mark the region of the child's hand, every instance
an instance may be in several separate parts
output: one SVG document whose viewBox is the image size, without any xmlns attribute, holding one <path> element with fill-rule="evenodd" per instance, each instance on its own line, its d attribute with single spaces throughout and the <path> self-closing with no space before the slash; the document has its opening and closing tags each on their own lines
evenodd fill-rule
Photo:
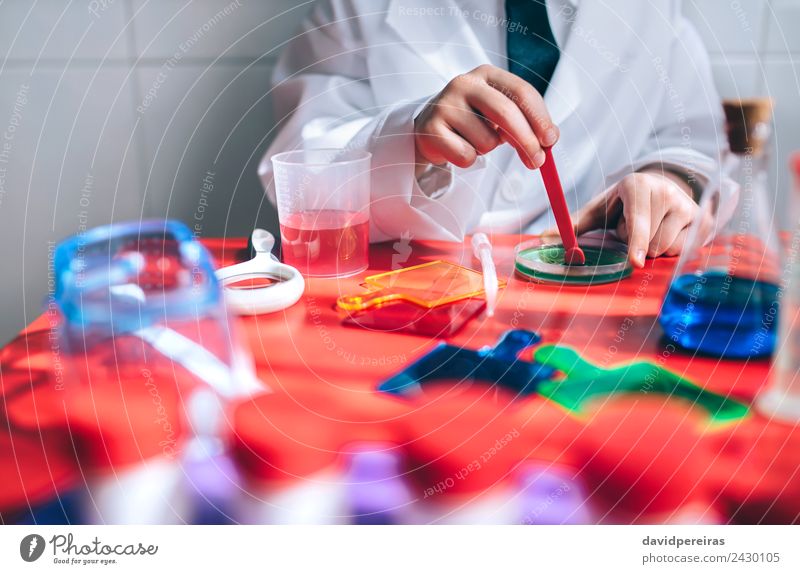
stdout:
<svg viewBox="0 0 800 574">
<path fill-rule="evenodd" d="M 558 131 L 550 118 L 541 95 L 528 83 L 508 71 L 489 65 L 482 65 L 468 73 L 457 76 L 428 104 L 415 120 L 416 162 L 421 167 L 450 163 L 462 168 L 471 166 L 479 155 L 488 153 L 505 141 L 515 148 L 524 164 L 532 170 L 542 166 L 545 157 L 542 147 L 552 146 L 558 139 Z"/>
<path fill-rule="evenodd" d="M 615 229 L 620 238 L 629 244 L 629 258 L 634 266 L 643 267 L 646 257 L 670 256 L 679 255 L 684 246 L 689 226 L 700 208 L 692 197 L 692 192 L 688 185 L 677 176 L 664 172 L 658 167 L 629 175 L 597 197 L 593 199 L 576 214 L 574 221 L 578 235 L 594 229 Z"/>
</svg>

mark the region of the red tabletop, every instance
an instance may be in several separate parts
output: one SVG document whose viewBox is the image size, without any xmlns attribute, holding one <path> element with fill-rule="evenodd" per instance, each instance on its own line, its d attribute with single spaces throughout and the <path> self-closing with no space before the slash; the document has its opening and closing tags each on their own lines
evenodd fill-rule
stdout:
<svg viewBox="0 0 800 574">
<path fill-rule="evenodd" d="M 509 280 L 508 287 L 501 291 L 495 315 L 491 320 L 482 316 L 466 325 L 450 342 L 472 348 L 493 344 L 502 333 L 511 328 L 523 328 L 539 332 L 545 342 L 572 346 L 590 361 L 607 366 L 632 360 L 653 360 L 665 367 L 712 390 L 748 401 L 752 399 L 764 383 L 769 371 L 769 360 L 723 361 L 682 352 L 664 342 L 657 317 L 677 259 L 667 258 L 648 260 L 646 268 L 635 271 L 629 279 L 616 283 L 591 287 L 553 286 L 528 282 L 513 275 L 513 249 L 522 238 L 515 236 L 493 237 L 494 255 L 500 276 Z M 438 342 L 430 338 L 398 333 L 387 334 L 343 326 L 334 305 L 339 295 L 359 292 L 363 276 L 341 279 L 308 279 L 305 298 L 284 312 L 243 319 L 263 381 L 276 388 L 291 388 L 322 384 L 351 391 L 372 392 L 379 382 L 433 347 Z M 444 258 L 471 268 L 480 268 L 467 243 L 413 242 L 407 260 L 405 249 L 388 243 L 373 246 L 370 258 L 370 273 Z M 234 261 L 245 242 L 209 240 L 207 244 L 220 261 L 227 263 Z"/>
<path fill-rule="evenodd" d="M 743 522 L 789 522 L 798 520 L 800 431 L 750 415 L 745 422 L 710 431 L 687 405 L 657 397 L 620 397 L 581 421 L 540 397 L 493 399 L 492 405 L 469 394 L 414 402 L 375 391 L 378 384 L 438 344 L 437 339 L 401 333 L 383 333 L 343 325 L 334 304 L 340 295 L 358 293 L 363 276 L 340 279 L 308 279 L 304 298 L 284 312 L 237 319 L 254 357 L 260 379 L 275 392 L 237 406 L 234 419 L 238 461 L 259 480 L 291 480 L 329 464 L 352 441 L 385 441 L 402 444 L 409 458 L 423 468 L 425 485 L 461 466 L 503 434 L 520 431 L 525 438 L 498 456 L 495 473 L 477 473 L 458 487 L 462 490 L 487 488 L 523 458 L 548 459 L 571 465 L 592 485 L 593 494 L 635 519 L 674 508 L 670 501 L 713 505 L 728 520 Z M 478 316 L 447 342 L 471 348 L 492 344 L 510 328 L 538 331 L 544 342 L 571 346 L 588 360 L 603 366 L 648 359 L 710 390 L 750 403 L 769 378 L 769 361 L 721 360 L 682 352 L 665 340 L 656 319 L 677 260 L 666 258 L 653 260 L 622 282 L 590 287 L 541 285 L 513 276 L 513 249 L 523 236 L 493 237 L 494 253 L 500 277 L 508 280 L 493 317 Z M 51 315 L 44 314 L 1 351 L 0 382 L 3 396 L 0 483 L 13 485 L 0 496 L 0 512 L 40 502 L 74 483 L 88 465 L 100 470 L 164 452 L 163 435 L 136 420 L 142 391 L 122 386 L 69 397 L 54 383 L 56 366 L 49 339 Z M 414 242 L 373 245 L 370 254 L 370 273 L 441 259 L 478 269 L 468 243 Z M 205 240 L 220 265 L 237 262 L 246 243 L 244 239 Z M 160 398 L 168 408 L 177 407 L 180 393 L 167 392 Z M 125 405 L 118 420 L 97 402 Z"/>
</svg>

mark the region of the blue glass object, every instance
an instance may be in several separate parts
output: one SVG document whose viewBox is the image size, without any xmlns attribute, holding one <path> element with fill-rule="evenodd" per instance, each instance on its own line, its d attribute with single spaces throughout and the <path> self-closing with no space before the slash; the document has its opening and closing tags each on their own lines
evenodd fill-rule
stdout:
<svg viewBox="0 0 800 574">
<path fill-rule="evenodd" d="M 769 154 L 771 127 L 772 103 L 770 99 L 751 98 L 744 100 L 727 100 L 723 103 L 729 150 L 721 157 L 721 164 L 711 169 L 691 225 L 688 229 L 673 280 L 662 307 L 659 321 L 671 343 L 689 350 L 723 358 L 740 359 L 769 356 L 774 351 L 783 271 L 781 261 L 784 251 L 778 238 L 775 214 L 782 208 L 776 204 L 774 190 L 769 181 Z"/>
<path fill-rule="evenodd" d="M 539 363 L 520 360 L 517 356 L 521 350 L 541 342 L 541 338 L 537 333 L 524 330 L 510 330 L 503 334 L 494 347 L 485 347 L 478 350 L 472 350 L 442 343 L 400 372 L 383 382 L 379 387 L 380 391 L 401 395 L 410 396 L 421 394 L 426 383 L 445 380 L 454 381 L 473 381 L 499 385 L 517 394 L 524 395 L 535 393 L 539 382 L 550 379 L 554 373 L 553 369 Z"/>
<path fill-rule="evenodd" d="M 708 272 L 701 275 L 687 274 L 674 280 L 665 299 L 660 317 L 660 322 L 667 336 L 682 347 L 718 356 L 733 358 L 744 358 L 770 355 L 775 347 L 778 298 L 778 285 L 748 278 L 727 275 L 720 272 Z"/>
<path fill-rule="evenodd" d="M 176 221 L 153 220 L 108 225 L 68 238 L 56 248 L 54 260 L 56 287 L 54 299 L 61 313 L 59 342 L 71 371 L 70 380 L 78 382 L 117 380 L 128 366 L 140 370 L 146 367 L 151 372 L 160 367 L 168 369 L 180 366 L 227 398 L 263 389 L 256 379 L 247 351 L 240 345 L 227 315 L 221 288 L 214 271 L 210 254 L 185 225 Z"/>
<path fill-rule="evenodd" d="M 59 244 L 54 254 L 54 269 L 56 280 L 55 298 L 67 325 L 87 330 L 107 331 L 112 325 L 116 333 L 134 331 L 174 319 L 183 320 L 214 314 L 221 306 L 221 294 L 209 253 L 194 237 L 185 225 L 176 221 L 151 220 L 102 226 L 74 236 Z"/>
</svg>

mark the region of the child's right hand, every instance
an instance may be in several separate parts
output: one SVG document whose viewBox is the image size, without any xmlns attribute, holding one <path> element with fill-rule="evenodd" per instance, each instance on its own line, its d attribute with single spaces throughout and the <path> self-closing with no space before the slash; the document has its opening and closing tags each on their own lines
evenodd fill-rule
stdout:
<svg viewBox="0 0 800 574">
<path fill-rule="evenodd" d="M 418 172 L 431 164 L 437 165 L 448 163 L 464 168 L 472 165 L 478 156 L 490 152 L 504 141 L 514 147 L 523 163 L 530 169 L 538 169 L 545 161 L 544 147 L 552 147 L 560 135 L 549 115 L 541 95 L 526 81 L 507 71 L 491 65 L 482 65 L 468 73 L 457 76 L 425 107 L 415 120 L 415 141 Z"/>
</svg>

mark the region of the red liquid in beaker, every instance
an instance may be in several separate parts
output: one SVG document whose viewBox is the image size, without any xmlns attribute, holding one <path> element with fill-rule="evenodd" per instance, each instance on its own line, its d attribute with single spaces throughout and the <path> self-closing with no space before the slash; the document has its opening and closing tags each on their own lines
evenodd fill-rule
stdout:
<svg viewBox="0 0 800 574">
<path fill-rule="evenodd" d="M 294 213 L 286 216 L 280 226 L 282 241 L 282 258 L 285 263 L 295 267 L 305 276 L 329 277 L 353 275 L 367 268 L 368 262 L 369 222 L 369 211 L 351 212 L 336 210 L 321 210 Z"/>
</svg>

